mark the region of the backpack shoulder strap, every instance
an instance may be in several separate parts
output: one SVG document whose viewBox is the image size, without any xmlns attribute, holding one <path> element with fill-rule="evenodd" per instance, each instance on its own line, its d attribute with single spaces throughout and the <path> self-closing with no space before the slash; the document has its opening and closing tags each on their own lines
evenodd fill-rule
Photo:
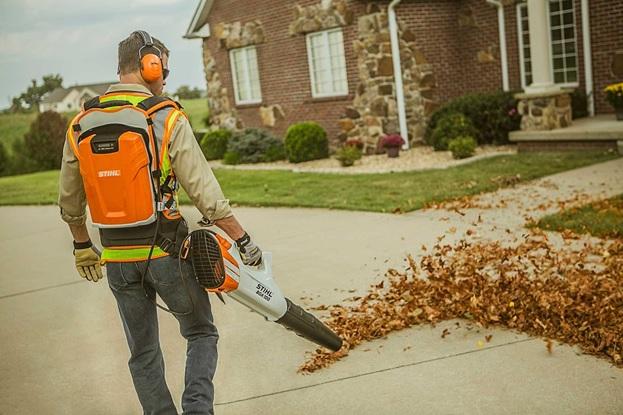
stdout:
<svg viewBox="0 0 623 415">
<path fill-rule="evenodd" d="M 170 98 L 161 96 L 152 96 L 140 102 L 137 107 L 144 110 L 150 115 L 162 109 L 167 108 L 172 108 L 178 110 L 182 108 L 180 104 Z"/>
</svg>

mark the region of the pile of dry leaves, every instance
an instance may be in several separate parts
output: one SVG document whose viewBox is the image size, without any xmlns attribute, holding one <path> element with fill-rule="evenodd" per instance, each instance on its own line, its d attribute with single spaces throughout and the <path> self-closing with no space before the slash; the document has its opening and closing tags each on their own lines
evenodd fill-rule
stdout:
<svg viewBox="0 0 623 415">
<path fill-rule="evenodd" d="M 569 238 L 563 246 L 556 247 L 541 230 L 530 230 L 516 246 L 504 246 L 496 242 L 469 243 L 463 240 L 456 245 L 436 245 L 431 254 L 422 257 L 418 265 L 412 258 L 408 258 L 409 266 L 404 273 L 390 268 L 385 280 L 372 287 L 364 297 L 355 297 L 353 305 L 324 307 L 331 312 L 326 323 L 344 339 L 344 347 L 334 354 L 318 348 L 298 370 L 302 372 L 311 372 L 327 366 L 348 354 L 350 350 L 365 341 L 380 338 L 393 331 L 424 323 L 433 324 L 438 321 L 456 318 L 466 318 L 484 326 L 499 325 L 534 335 L 580 346 L 584 352 L 608 358 L 616 365 L 623 367 L 623 240 L 583 242 Z"/>
</svg>

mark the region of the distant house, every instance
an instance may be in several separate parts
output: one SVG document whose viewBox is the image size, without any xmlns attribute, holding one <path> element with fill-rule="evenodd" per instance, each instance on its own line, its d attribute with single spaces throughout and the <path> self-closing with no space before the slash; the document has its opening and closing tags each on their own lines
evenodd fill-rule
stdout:
<svg viewBox="0 0 623 415">
<path fill-rule="evenodd" d="M 116 82 L 108 82 L 106 83 L 89 84 L 81 85 L 77 85 L 66 88 L 61 87 L 57 88 L 44 97 L 40 105 L 40 111 L 46 111 L 50 110 L 58 112 L 78 111 L 84 102 L 96 96 L 104 94 L 111 84 Z"/>
<path fill-rule="evenodd" d="M 292 122 L 315 120 L 326 129 L 334 144 L 358 136 L 372 148 L 382 134 L 407 131 L 411 142 L 420 141 L 431 113 L 449 99 L 471 92 L 492 92 L 502 90 L 525 93 L 518 109 L 523 116 L 522 129 L 552 129 L 567 126 L 571 121 L 570 91 L 579 90 L 588 96 L 588 110 L 591 115 L 613 112 L 604 98 L 603 87 L 623 79 L 623 0 L 412 0 L 394 1 L 397 24 L 393 30 L 390 1 L 338 0 L 201 0 L 186 33 L 185 38 L 201 38 L 211 120 L 214 125 L 227 128 L 264 127 L 281 136 Z M 396 73 L 402 76 L 402 95 L 397 92 Z M 400 51 L 400 64 L 393 60 L 396 48 Z"/>
</svg>

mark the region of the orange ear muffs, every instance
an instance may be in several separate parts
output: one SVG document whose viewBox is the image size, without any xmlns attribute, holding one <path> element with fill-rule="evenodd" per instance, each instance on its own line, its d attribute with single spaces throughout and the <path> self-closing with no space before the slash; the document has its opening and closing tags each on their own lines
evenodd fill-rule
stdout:
<svg viewBox="0 0 623 415">
<path fill-rule="evenodd" d="M 150 83 L 156 81 L 161 78 L 163 74 L 162 67 L 162 63 L 160 57 L 152 53 L 148 53 L 141 57 L 141 75 L 146 82 Z"/>
</svg>

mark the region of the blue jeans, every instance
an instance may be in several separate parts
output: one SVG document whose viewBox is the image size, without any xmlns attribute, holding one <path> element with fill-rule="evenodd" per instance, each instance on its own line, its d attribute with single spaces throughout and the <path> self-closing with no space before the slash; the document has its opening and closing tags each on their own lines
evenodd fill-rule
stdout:
<svg viewBox="0 0 623 415">
<path fill-rule="evenodd" d="M 170 257 L 163 257 L 151 261 L 144 285 L 145 289 L 141 288 L 141 276 L 146 262 L 107 263 L 107 277 L 109 285 L 116 299 L 131 355 L 128 363 L 135 389 L 145 414 L 178 414 L 165 380 L 165 367 L 159 341 L 158 322 L 155 303 L 156 293 L 169 308 L 177 313 L 192 312 L 185 315 L 175 315 L 179 323 L 181 335 L 187 340 L 187 346 L 185 376 L 185 388 L 182 398 L 183 414 L 213 414 L 214 389 L 212 380 L 216 369 L 218 332 L 214 324 L 208 295 L 199 285 L 193 277 L 192 267 L 189 262 L 183 261 L 182 270 L 188 291 L 181 280 L 178 260 Z"/>
</svg>

